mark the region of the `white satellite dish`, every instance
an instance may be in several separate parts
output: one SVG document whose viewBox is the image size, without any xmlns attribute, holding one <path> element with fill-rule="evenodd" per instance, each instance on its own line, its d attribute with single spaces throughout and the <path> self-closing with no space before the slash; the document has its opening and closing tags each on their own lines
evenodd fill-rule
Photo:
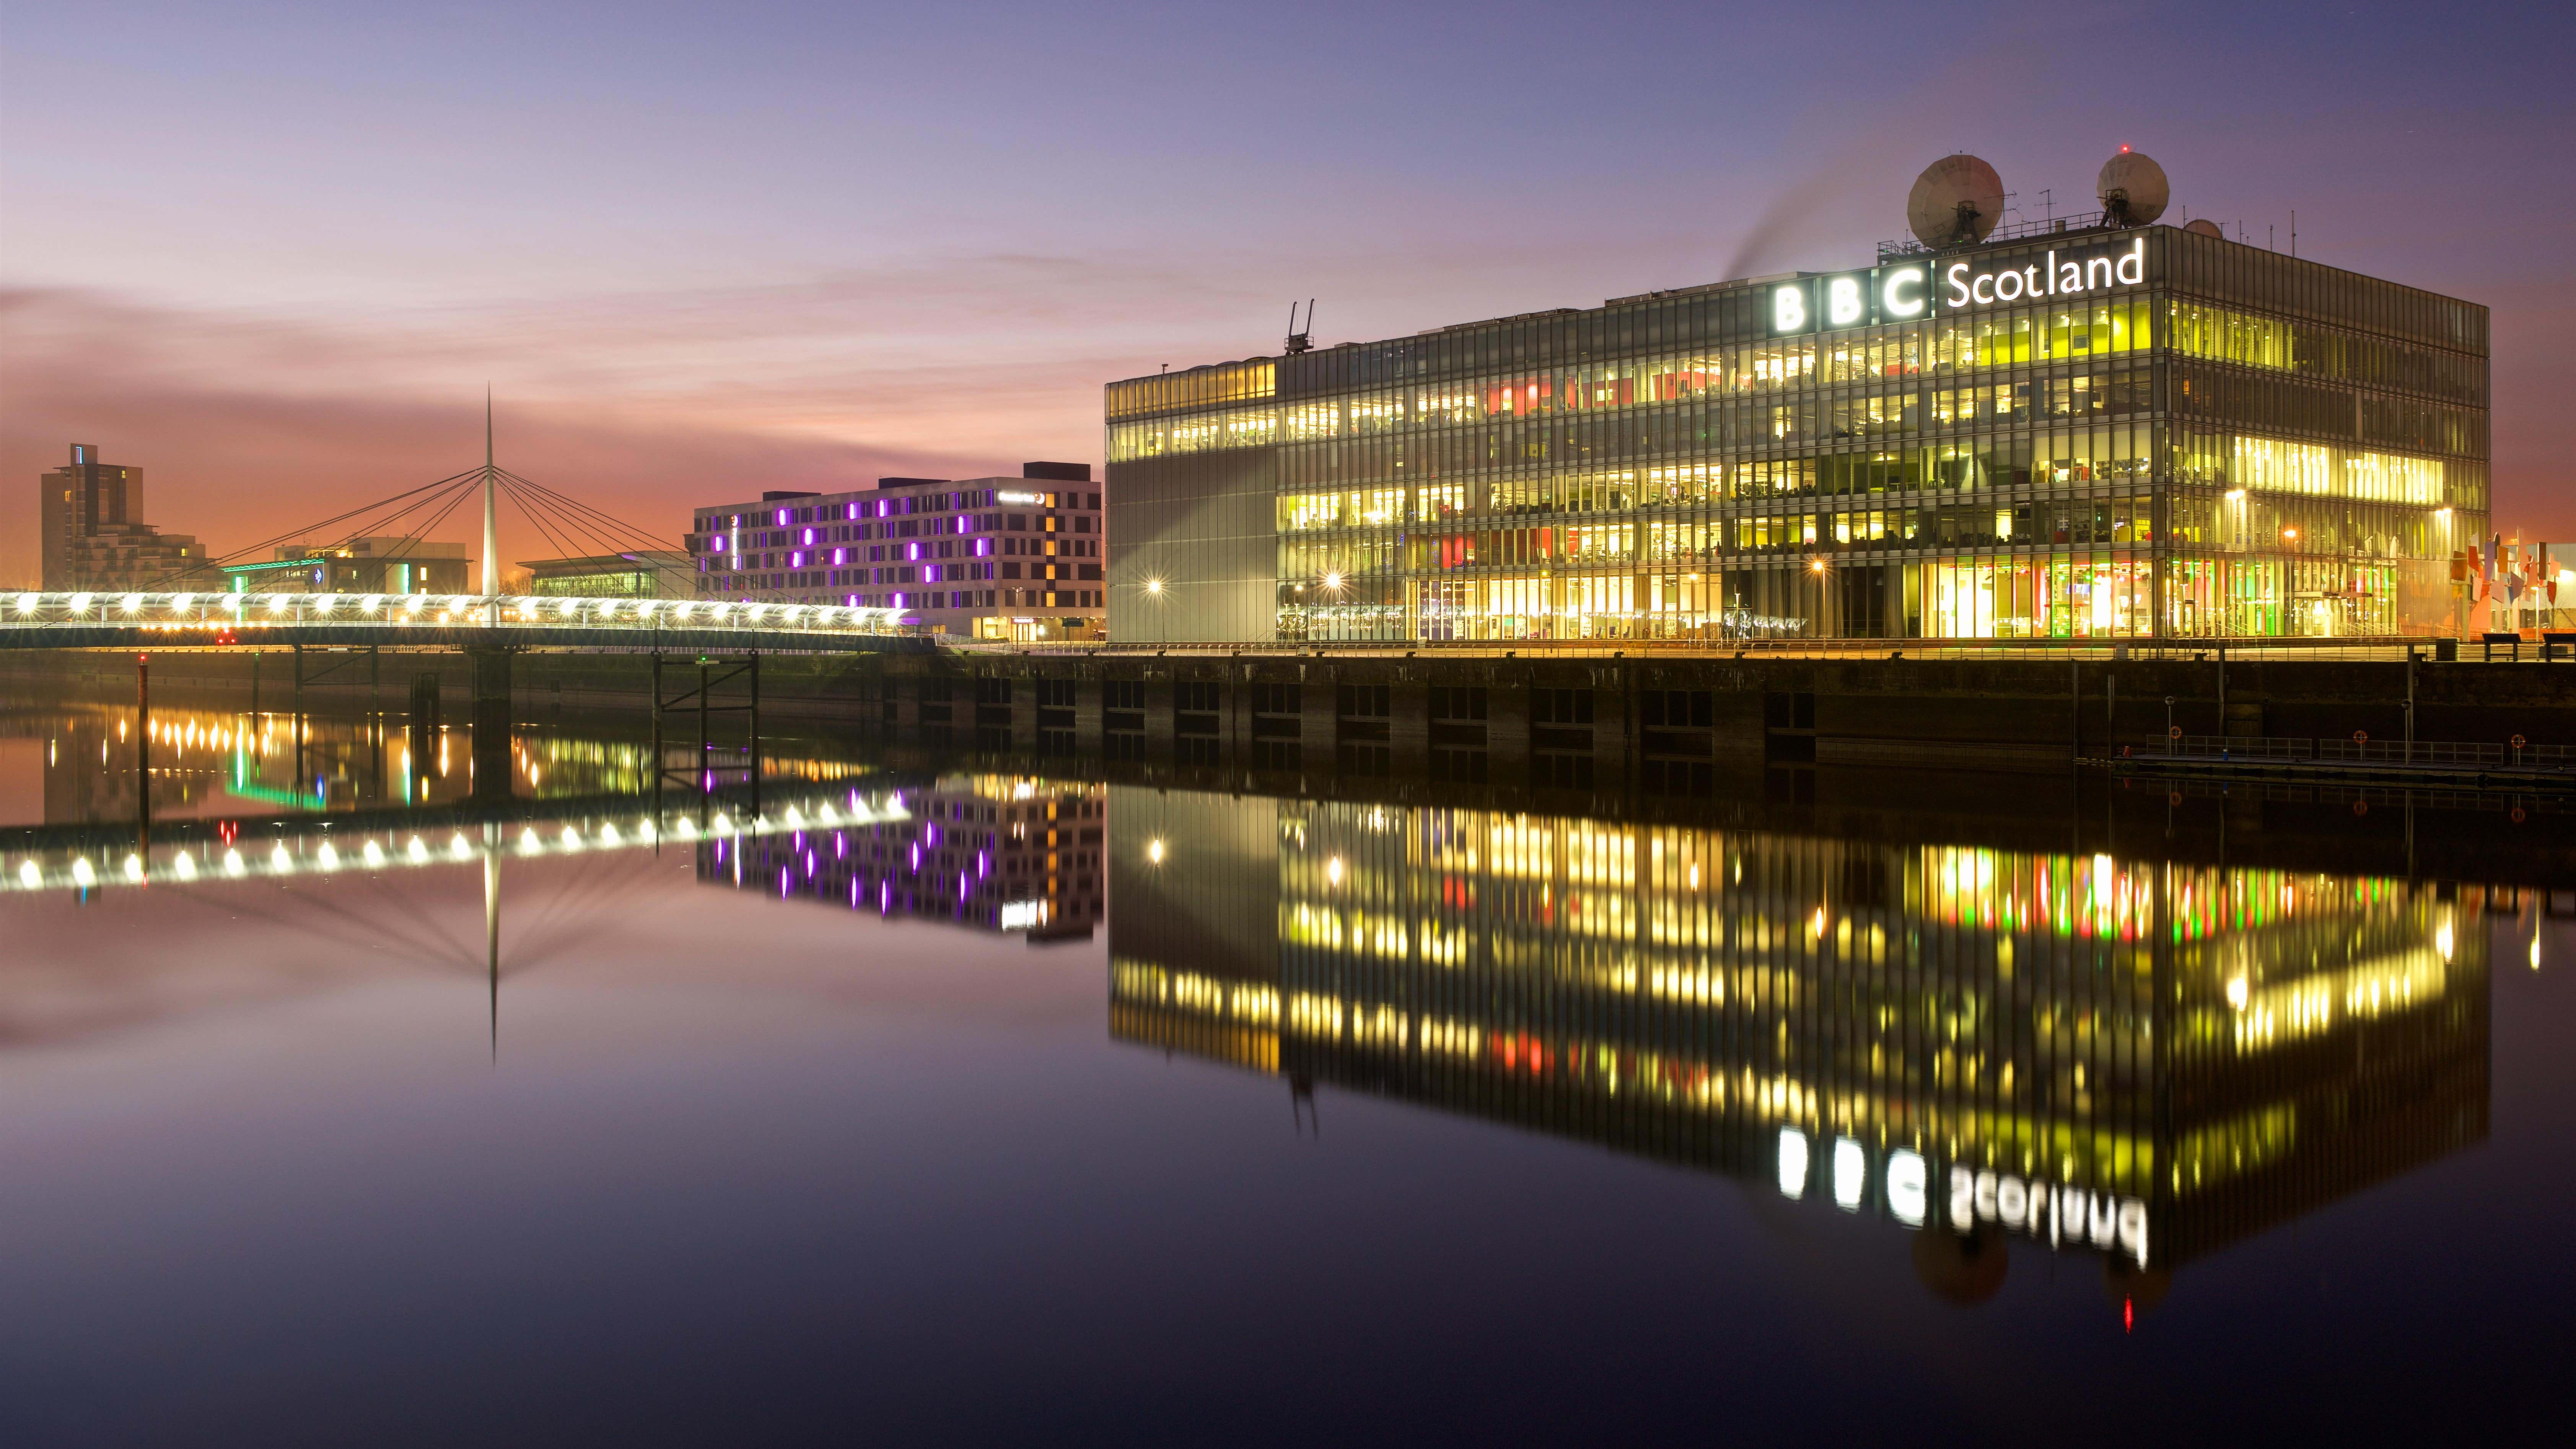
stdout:
<svg viewBox="0 0 2576 1449">
<path fill-rule="evenodd" d="M 1914 183 L 1907 205 L 1908 225 L 1919 241 L 1934 247 L 1972 244 L 1983 241 L 1999 221 L 2004 207 L 2003 186 L 1995 168 L 1976 156 L 1961 153 L 1943 157 L 1926 168 Z"/>
<path fill-rule="evenodd" d="M 2182 230 L 2198 235 L 2224 240 L 2225 235 L 2222 229 L 2210 220 L 2203 218 L 2185 223 Z"/>
<path fill-rule="evenodd" d="M 2124 147 L 2102 167 L 2097 179 L 2097 195 L 2103 204 L 2106 220 L 2115 225 L 2135 226 L 2151 224 L 2161 216 L 2170 199 L 2169 182 L 2161 167 L 2153 159 Z"/>
</svg>

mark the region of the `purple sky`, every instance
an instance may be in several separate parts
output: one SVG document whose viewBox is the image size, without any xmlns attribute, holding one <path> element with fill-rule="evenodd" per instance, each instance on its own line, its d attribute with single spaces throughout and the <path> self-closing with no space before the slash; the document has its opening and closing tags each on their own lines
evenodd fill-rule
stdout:
<svg viewBox="0 0 2576 1449">
<path fill-rule="evenodd" d="M 691 506 L 784 486 L 847 487 L 883 472 L 968 477 L 1039 458 L 1099 461 L 1099 384 L 1126 375 L 1276 351 L 1289 300 L 1316 296 L 1324 344 L 1771 270 L 1852 266 L 1901 229 L 1905 187 L 1933 156 L 1966 148 L 1994 162 L 2026 211 L 2087 209 L 2099 161 L 2126 142 L 2165 164 L 2178 208 L 2286 236 L 2295 208 L 2302 255 L 2487 303 L 2494 309 L 2498 521 L 2536 538 L 2575 539 L 2576 366 L 2566 272 L 2576 249 L 2576 22 L 2564 6 L 1665 6 L 788 5 L 717 6 L 51 6 L 12 10 L 0 63 L 0 476 L 31 482 L 76 440 L 148 470 L 151 520 L 225 548 L 479 462 L 482 387 L 497 388 L 505 465 L 672 533 Z M 26 527 L 0 532 L 0 583 L 35 571 Z"/>
</svg>

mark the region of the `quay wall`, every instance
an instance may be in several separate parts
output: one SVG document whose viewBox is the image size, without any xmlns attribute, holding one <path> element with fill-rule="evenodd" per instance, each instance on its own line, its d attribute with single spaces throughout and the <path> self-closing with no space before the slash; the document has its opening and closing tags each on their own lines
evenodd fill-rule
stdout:
<svg viewBox="0 0 2576 1449">
<path fill-rule="evenodd" d="M 2283 659 L 1946 659 L 1405 656 L 1247 650 L 1236 654 L 1119 652 L 762 657 L 763 718 L 911 743 L 1306 773 L 1388 774 L 1580 788 L 1650 788 L 1719 764 L 1941 766 L 1988 771 L 2047 771 L 2160 743 L 2170 729 L 2201 736 L 2403 739 L 2412 687 L 2415 739 L 2576 746 L 2576 664 Z M 456 653 L 307 652 L 303 708 L 403 708 L 418 675 L 435 675 L 446 709 L 471 706 L 474 661 Z M 649 709 L 652 663 L 642 655 L 532 652 L 512 659 L 513 715 L 535 721 L 563 711 L 635 713 Z M 156 653 L 152 665 L 156 700 L 221 708 L 295 709 L 294 662 L 285 650 Z M 119 652 L 50 652 L 0 656 L 0 701 L 19 706 L 132 697 L 134 661 Z M 695 684 L 695 657 L 665 656 L 665 697 Z"/>
</svg>

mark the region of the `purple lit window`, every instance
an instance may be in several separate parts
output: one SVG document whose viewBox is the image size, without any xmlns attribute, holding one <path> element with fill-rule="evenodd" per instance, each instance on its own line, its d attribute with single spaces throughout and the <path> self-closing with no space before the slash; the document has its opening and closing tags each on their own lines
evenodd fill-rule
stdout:
<svg viewBox="0 0 2576 1449">
<path fill-rule="evenodd" d="M 784 509 L 775 510 L 774 522 L 779 525 L 786 525 L 790 520 L 790 510 Z"/>
<path fill-rule="evenodd" d="M 814 544 L 816 540 L 816 531 L 811 528 L 807 528 L 802 531 L 802 543 L 809 545 Z"/>
</svg>

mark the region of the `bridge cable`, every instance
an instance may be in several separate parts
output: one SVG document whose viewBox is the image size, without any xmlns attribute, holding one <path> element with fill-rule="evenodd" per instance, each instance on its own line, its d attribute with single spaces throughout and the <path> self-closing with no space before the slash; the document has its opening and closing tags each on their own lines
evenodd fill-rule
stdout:
<svg viewBox="0 0 2576 1449">
<path fill-rule="evenodd" d="M 476 474 L 471 472 L 450 476 L 315 522 L 186 566 L 165 571 L 162 580 L 210 568 L 219 569 L 226 563 L 332 526 L 349 519 L 363 516 L 402 500 L 457 485 Z M 397 518 L 413 510 L 406 508 L 391 516 Z M 355 530 L 340 540 L 358 536 Z"/>
</svg>

